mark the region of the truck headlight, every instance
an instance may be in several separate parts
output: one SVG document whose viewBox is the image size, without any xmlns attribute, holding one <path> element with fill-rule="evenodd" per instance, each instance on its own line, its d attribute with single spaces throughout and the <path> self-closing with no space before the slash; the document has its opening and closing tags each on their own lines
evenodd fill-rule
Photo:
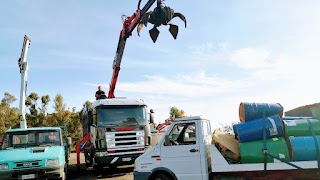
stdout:
<svg viewBox="0 0 320 180">
<path fill-rule="evenodd" d="M 108 154 L 108 152 L 96 152 L 96 157 L 101 157 L 109 155 Z"/>
<path fill-rule="evenodd" d="M 0 164 L 0 170 L 8 170 L 8 164 Z"/>
<path fill-rule="evenodd" d="M 60 164 L 60 163 L 59 159 L 54 159 L 50 160 L 47 160 L 46 162 L 46 166 L 56 166 Z"/>
</svg>

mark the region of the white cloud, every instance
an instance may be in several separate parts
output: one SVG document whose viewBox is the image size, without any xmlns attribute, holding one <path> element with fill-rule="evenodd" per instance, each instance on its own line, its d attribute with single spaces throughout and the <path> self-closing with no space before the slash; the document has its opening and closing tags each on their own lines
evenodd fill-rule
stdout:
<svg viewBox="0 0 320 180">
<path fill-rule="evenodd" d="M 194 59 L 199 60 L 206 61 L 215 60 L 219 60 L 224 59 L 227 57 L 225 56 L 228 51 L 228 43 L 224 42 L 220 43 L 216 45 L 210 42 L 208 42 L 203 44 L 202 45 L 189 47 L 192 51 L 192 52 Z"/>
<path fill-rule="evenodd" d="M 262 68 L 266 68 L 271 66 L 270 62 L 268 62 L 270 53 L 266 50 L 262 49 L 248 48 L 243 48 L 233 52 L 230 56 L 230 58 L 231 62 L 232 62 L 241 68 L 246 69 Z"/>
<path fill-rule="evenodd" d="M 233 81 L 223 78 L 215 76 L 207 76 L 205 72 L 201 72 L 199 73 L 191 73 L 187 75 L 177 75 L 171 78 L 163 76 L 159 76 L 155 75 L 151 76 L 145 76 L 146 80 L 145 81 L 131 82 L 119 82 L 116 88 L 120 91 L 140 93 L 149 94 L 156 94 L 176 96 L 185 97 L 192 97 L 199 96 L 203 97 L 219 93 L 224 93 L 233 91 L 238 88 L 244 86 L 238 81 Z"/>
</svg>

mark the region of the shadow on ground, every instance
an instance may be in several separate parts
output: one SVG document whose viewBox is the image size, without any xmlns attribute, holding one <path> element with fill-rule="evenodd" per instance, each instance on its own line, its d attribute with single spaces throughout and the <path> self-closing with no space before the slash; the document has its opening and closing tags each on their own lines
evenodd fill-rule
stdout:
<svg viewBox="0 0 320 180">
<path fill-rule="evenodd" d="M 124 179 L 128 179 L 128 176 L 127 176 L 129 173 L 132 174 L 134 167 L 132 166 L 120 166 L 116 168 L 110 168 L 106 167 L 98 170 L 96 170 L 92 168 L 85 168 L 87 167 L 83 164 L 81 164 L 81 167 L 79 171 L 77 168 L 77 166 L 72 164 L 72 165 L 69 166 L 69 171 L 67 177 L 67 179 L 74 179 L 72 180 L 79 179 L 120 179 L 118 180 Z"/>
</svg>

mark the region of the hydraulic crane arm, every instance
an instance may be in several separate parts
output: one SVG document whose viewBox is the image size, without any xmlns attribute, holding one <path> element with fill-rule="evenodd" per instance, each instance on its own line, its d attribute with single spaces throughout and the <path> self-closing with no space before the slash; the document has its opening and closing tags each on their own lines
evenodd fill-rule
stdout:
<svg viewBox="0 0 320 180">
<path fill-rule="evenodd" d="M 138 7 L 138 8 L 135 13 L 131 16 L 126 18 L 123 23 L 123 27 L 121 31 L 115 57 L 113 63 L 113 73 L 109 89 L 108 98 L 114 98 L 114 92 L 117 81 L 118 76 L 120 69 L 121 62 L 126 43 L 126 39 L 130 37 L 132 32 L 136 27 L 141 20 L 142 16 L 146 13 L 155 2 L 157 0 L 149 0 L 145 5 L 142 10 L 140 10 L 140 6 L 141 0 L 139 0 Z"/>
<path fill-rule="evenodd" d="M 18 63 L 21 75 L 21 82 L 20 97 L 19 114 L 20 124 L 20 128 L 27 128 L 27 126 L 25 114 L 25 103 L 26 95 L 27 83 L 28 67 L 28 63 L 26 62 L 26 58 L 28 50 L 30 44 L 30 40 L 25 34 L 22 49 L 21 56 L 18 61 Z"/>
</svg>

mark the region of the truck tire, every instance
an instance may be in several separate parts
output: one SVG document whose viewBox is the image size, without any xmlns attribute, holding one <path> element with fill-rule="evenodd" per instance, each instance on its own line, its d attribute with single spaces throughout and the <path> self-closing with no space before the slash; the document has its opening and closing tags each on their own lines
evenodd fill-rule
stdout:
<svg viewBox="0 0 320 180">
<path fill-rule="evenodd" d="M 65 180 L 66 178 L 66 173 L 63 173 L 63 176 L 59 179 L 61 180 Z"/>
<path fill-rule="evenodd" d="M 158 173 L 157 173 L 150 178 L 149 180 L 173 180 L 172 177 L 165 173 L 160 173 L 162 172 Z"/>
</svg>

